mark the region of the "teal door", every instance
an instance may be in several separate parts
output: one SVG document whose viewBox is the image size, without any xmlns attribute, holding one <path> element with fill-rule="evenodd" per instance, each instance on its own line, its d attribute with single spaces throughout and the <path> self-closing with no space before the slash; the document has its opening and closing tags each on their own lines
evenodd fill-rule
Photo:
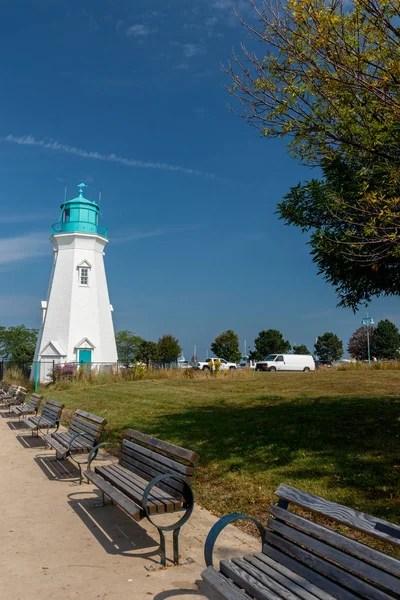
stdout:
<svg viewBox="0 0 400 600">
<path fill-rule="evenodd" d="M 92 350 L 88 349 L 81 349 L 83 350 L 79 350 L 79 363 L 82 364 L 91 363 L 92 361 Z"/>
</svg>

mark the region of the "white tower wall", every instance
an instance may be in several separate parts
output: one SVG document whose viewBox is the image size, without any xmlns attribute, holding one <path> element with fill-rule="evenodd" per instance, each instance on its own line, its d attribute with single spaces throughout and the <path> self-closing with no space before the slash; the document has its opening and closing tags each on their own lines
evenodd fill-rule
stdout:
<svg viewBox="0 0 400 600">
<path fill-rule="evenodd" d="M 109 240 L 99 235 L 74 232 L 53 235 L 50 241 L 53 245 L 54 261 L 46 306 L 42 301 L 42 309 L 44 316 L 40 331 L 34 361 L 79 362 L 79 349 L 91 349 L 91 362 L 116 363 L 117 353 L 112 316 L 112 308 L 110 304 L 104 264 L 104 249 Z M 80 272 L 81 267 L 88 269 L 88 285 L 81 285 Z M 44 380 L 49 374 L 41 367 L 39 379 Z"/>
</svg>

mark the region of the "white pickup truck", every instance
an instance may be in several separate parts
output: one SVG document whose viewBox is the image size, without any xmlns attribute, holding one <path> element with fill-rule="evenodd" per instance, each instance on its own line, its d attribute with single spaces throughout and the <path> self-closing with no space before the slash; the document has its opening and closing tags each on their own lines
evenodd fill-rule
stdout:
<svg viewBox="0 0 400 600">
<path fill-rule="evenodd" d="M 211 370 L 211 369 L 215 370 L 215 361 L 219 361 L 220 365 L 220 370 L 235 370 L 237 367 L 236 363 L 229 362 L 222 358 L 210 358 L 205 361 L 197 361 L 196 367 L 201 370 Z"/>
</svg>

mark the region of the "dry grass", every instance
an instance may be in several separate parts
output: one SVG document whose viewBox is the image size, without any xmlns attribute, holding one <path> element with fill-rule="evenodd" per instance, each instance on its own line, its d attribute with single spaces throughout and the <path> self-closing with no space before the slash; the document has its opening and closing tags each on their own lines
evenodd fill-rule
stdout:
<svg viewBox="0 0 400 600">
<path fill-rule="evenodd" d="M 375 370 L 382 371 L 380 370 L 400 371 L 400 361 L 378 361 L 369 363 L 360 361 L 353 362 L 340 364 L 337 368 L 341 371 L 366 371 Z"/>
<path fill-rule="evenodd" d="M 219 380 L 228 378 L 231 380 L 246 380 L 255 376 L 255 372 L 248 369 L 238 369 L 232 372 L 226 371 L 203 371 L 195 369 L 181 369 L 177 368 L 167 369 L 149 369 L 139 366 L 131 369 L 125 369 L 121 368 L 117 371 L 98 371 L 94 369 L 81 369 L 77 370 L 75 376 L 71 378 L 64 377 L 60 377 L 57 381 L 46 386 L 46 390 L 66 390 L 84 388 L 94 385 L 110 385 L 122 382 L 148 380 L 154 381 L 163 380 L 185 381 L 198 380 Z"/>
<path fill-rule="evenodd" d="M 9 385 L 15 384 L 16 385 L 22 385 L 28 389 L 32 389 L 32 385 L 30 381 L 24 375 L 22 370 L 16 365 L 6 366 L 4 368 L 3 381 Z"/>
</svg>

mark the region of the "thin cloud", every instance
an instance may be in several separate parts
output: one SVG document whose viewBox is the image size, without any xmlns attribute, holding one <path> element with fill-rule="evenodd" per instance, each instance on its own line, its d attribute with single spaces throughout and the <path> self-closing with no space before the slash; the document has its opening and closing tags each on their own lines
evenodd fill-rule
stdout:
<svg viewBox="0 0 400 600">
<path fill-rule="evenodd" d="M 143 24 L 136 24 L 127 28 L 126 33 L 127 36 L 132 36 L 142 38 L 148 37 L 151 34 L 155 34 L 158 30 L 157 28 L 153 28 L 151 29 L 147 26 Z"/>
<path fill-rule="evenodd" d="M 147 231 L 134 230 L 129 232 L 122 232 L 113 236 L 112 240 L 114 244 L 121 244 L 144 239 L 149 238 L 162 236 L 185 232 L 194 229 L 192 228 L 160 228 L 156 229 Z"/>
<path fill-rule="evenodd" d="M 6 265 L 14 262 L 36 258 L 51 254 L 50 245 L 48 239 L 48 233 L 36 232 L 14 237 L 0 239 L 0 265 Z"/>
<path fill-rule="evenodd" d="M 183 49 L 183 54 L 185 58 L 191 58 L 200 55 L 205 54 L 205 49 L 203 48 L 199 45 L 191 43 L 186 43 L 182 45 Z"/>
<path fill-rule="evenodd" d="M 215 175 L 198 170 L 170 164 L 162 162 L 144 161 L 122 157 L 115 154 L 102 154 L 95 151 L 89 151 L 72 146 L 67 145 L 53 140 L 46 140 L 36 139 L 33 135 L 17 137 L 10 133 L 3 139 L 8 142 L 17 144 L 37 147 L 60 152 L 90 159 L 117 163 L 126 166 L 140 168 L 155 169 L 173 172 L 178 172 L 192 175 L 196 175 L 214 179 L 218 179 Z"/>
<path fill-rule="evenodd" d="M 0 214 L 0 224 L 12 224 L 34 222 L 43 221 L 51 217 L 52 213 L 24 213 L 20 214 Z"/>
</svg>

